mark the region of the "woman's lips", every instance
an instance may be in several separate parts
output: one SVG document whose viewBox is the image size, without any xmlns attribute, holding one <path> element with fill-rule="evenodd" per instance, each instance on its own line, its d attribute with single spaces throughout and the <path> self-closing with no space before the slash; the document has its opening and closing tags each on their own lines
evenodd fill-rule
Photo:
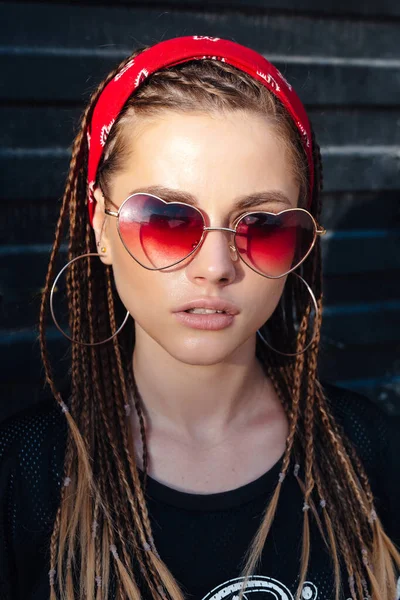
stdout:
<svg viewBox="0 0 400 600">
<path fill-rule="evenodd" d="M 184 325 L 195 329 L 210 330 L 218 330 L 223 329 L 231 325 L 235 319 L 235 315 L 226 313 L 202 314 L 191 313 L 183 311 L 174 313 L 178 321 Z"/>
<path fill-rule="evenodd" d="M 241 311 L 232 303 L 224 299 L 213 297 L 204 297 L 189 301 L 178 308 L 177 310 L 173 311 L 178 321 L 188 327 L 205 330 L 218 330 L 226 328 L 232 324 L 236 315 Z M 206 309 L 218 311 L 224 311 L 211 314 L 203 314 L 188 312 L 190 309 Z"/>
</svg>

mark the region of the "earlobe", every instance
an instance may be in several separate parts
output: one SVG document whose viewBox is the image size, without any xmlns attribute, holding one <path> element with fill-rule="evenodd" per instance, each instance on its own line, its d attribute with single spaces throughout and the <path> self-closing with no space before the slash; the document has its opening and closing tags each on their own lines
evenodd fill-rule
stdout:
<svg viewBox="0 0 400 600">
<path fill-rule="evenodd" d="M 110 265 L 112 264 L 110 248 L 111 246 L 107 233 L 105 208 L 105 199 L 99 187 L 94 190 L 94 196 L 96 200 L 96 204 L 93 217 L 93 225 L 96 241 L 96 245 L 100 258 L 104 264 Z"/>
</svg>

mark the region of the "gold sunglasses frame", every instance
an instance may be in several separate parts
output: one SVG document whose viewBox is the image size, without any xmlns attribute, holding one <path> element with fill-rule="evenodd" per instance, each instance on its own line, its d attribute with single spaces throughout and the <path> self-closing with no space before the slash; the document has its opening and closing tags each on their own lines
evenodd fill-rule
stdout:
<svg viewBox="0 0 400 600">
<path fill-rule="evenodd" d="M 168 202 L 157 196 L 146 192 L 136 192 L 126 198 L 119 208 L 109 199 L 106 200 L 118 209 L 118 211 L 113 211 L 105 208 L 105 214 L 117 218 L 117 228 L 120 239 L 129 254 L 139 265 L 148 270 L 155 271 L 159 271 L 171 268 L 184 261 L 200 249 L 205 237 L 206 233 L 210 231 L 225 231 L 233 234 L 234 238 L 234 245 L 229 244 L 229 248 L 236 253 L 239 257 L 250 269 L 264 277 L 271 279 L 278 279 L 283 277 L 292 272 L 303 263 L 313 249 L 318 235 L 326 235 L 326 229 L 318 224 L 313 216 L 308 210 L 298 207 L 286 209 L 277 213 L 273 213 L 266 211 L 253 211 L 245 213 L 236 218 L 233 224 L 234 228 L 220 227 L 206 227 L 204 215 L 201 210 L 194 206 L 183 202 Z M 127 247 L 121 235 L 119 224 L 119 216 L 124 205 L 132 198 L 138 195 L 145 195 L 156 199 L 165 204 L 176 204 L 191 208 L 199 213 L 204 224 L 202 235 L 197 245 L 188 255 L 172 264 L 165 267 L 155 268 L 148 267 L 140 262 L 130 251 Z M 276 277 L 262 273 L 246 262 L 236 247 L 235 240 L 238 223 L 245 217 L 262 213 L 277 216 L 290 211 L 301 211 L 307 213 L 311 218 L 314 225 L 314 232 L 312 244 L 306 254 L 299 263 L 286 272 Z"/>
</svg>

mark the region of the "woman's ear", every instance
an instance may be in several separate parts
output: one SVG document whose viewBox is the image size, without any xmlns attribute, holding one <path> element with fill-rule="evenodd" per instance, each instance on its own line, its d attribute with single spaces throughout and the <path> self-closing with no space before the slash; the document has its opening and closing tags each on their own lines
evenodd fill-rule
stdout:
<svg viewBox="0 0 400 600">
<path fill-rule="evenodd" d="M 96 239 L 96 247 L 99 255 L 103 263 L 108 265 L 112 265 L 111 241 L 107 229 L 107 225 L 109 220 L 105 212 L 105 199 L 100 188 L 98 187 L 93 191 L 96 202 L 93 218 L 93 227 Z"/>
</svg>

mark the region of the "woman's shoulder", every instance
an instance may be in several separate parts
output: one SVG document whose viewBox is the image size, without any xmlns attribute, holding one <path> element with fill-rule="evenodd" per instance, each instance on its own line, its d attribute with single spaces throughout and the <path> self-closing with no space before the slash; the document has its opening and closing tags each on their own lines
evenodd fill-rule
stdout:
<svg viewBox="0 0 400 600">
<path fill-rule="evenodd" d="M 389 415 L 379 404 L 363 394 L 331 384 L 321 382 L 321 386 L 336 423 L 347 438 L 354 446 L 369 478 L 379 515 L 391 537 L 400 545 L 400 519 L 397 514 L 400 500 L 400 415 Z"/>
<path fill-rule="evenodd" d="M 38 433 L 42 430 L 44 425 L 48 423 L 53 422 L 59 417 L 60 409 L 54 397 L 47 393 L 43 393 L 39 399 L 29 403 L 23 408 L 0 421 L 0 429 L 2 433 L 1 441 L 6 440 L 5 435 L 13 443 L 23 440 L 27 432 L 34 431 Z"/>
<path fill-rule="evenodd" d="M 323 380 L 319 383 L 331 407 L 339 419 L 344 419 L 354 417 L 354 416 L 363 418 L 368 421 L 373 418 L 380 417 L 387 421 L 389 416 L 386 410 L 376 401 L 374 401 L 369 397 L 359 392 Z M 400 415 L 393 417 L 400 418 Z"/>
<path fill-rule="evenodd" d="M 36 402 L 32 403 L 33 392 L 27 400 L 32 402 L 28 406 L 3 420 L 0 424 L 0 557 L 0 597 L 12 595 L 17 575 L 15 571 L 16 567 L 27 570 L 26 564 L 30 565 L 30 580 L 34 581 L 42 565 L 44 558 L 43 552 L 48 545 L 60 497 L 66 436 L 68 426 L 65 418 L 52 394 L 43 391 Z"/>
<path fill-rule="evenodd" d="M 358 392 L 325 382 L 321 382 L 321 387 L 335 421 L 339 428 L 354 445 L 358 451 L 366 468 L 373 469 L 381 468 L 383 463 L 385 470 L 391 467 L 400 467 L 400 415 L 391 415 L 381 406 L 377 402 Z M 392 463 L 397 461 L 397 465 Z"/>
<path fill-rule="evenodd" d="M 342 427 L 346 435 L 358 446 L 365 446 L 365 450 L 383 450 L 388 443 L 396 441 L 398 437 L 395 433 L 399 432 L 400 415 L 391 415 L 377 402 L 372 400 L 367 396 L 358 392 L 329 383 L 321 381 L 320 385 L 336 422 Z"/>
<path fill-rule="evenodd" d="M 41 462 L 46 464 L 50 454 L 56 456 L 63 455 L 65 436 L 67 426 L 65 418 L 52 394 L 44 392 L 38 400 L 0 422 L 0 465 L 1 469 L 0 478 L 4 484 L 5 473 L 13 469 L 14 474 L 38 471 Z"/>
</svg>

